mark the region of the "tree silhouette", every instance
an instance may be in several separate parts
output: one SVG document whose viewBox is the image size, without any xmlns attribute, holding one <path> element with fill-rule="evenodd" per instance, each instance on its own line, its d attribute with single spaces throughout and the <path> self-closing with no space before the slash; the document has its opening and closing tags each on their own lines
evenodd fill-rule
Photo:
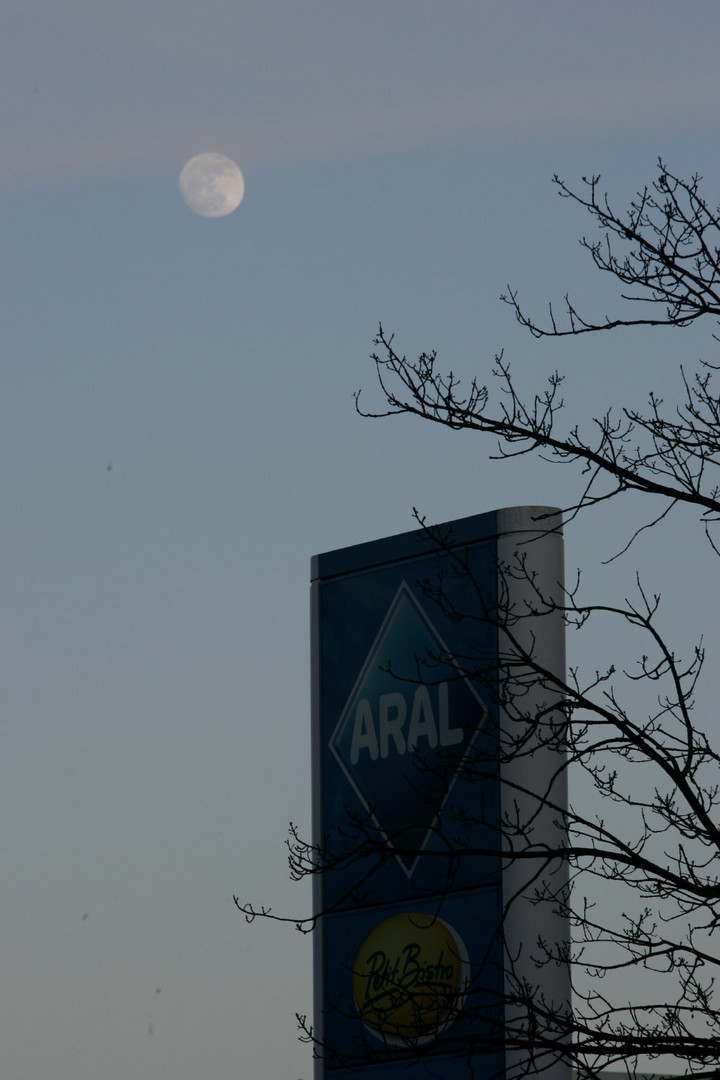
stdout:
<svg viewBox="0 0 720 1080">
<path fill-rule="evenodd" d="M 567 1067 L 589 1079 L 614 1066 L 632 1073 L 652 1068 L 696 1076 L 720 1076 L 720 1014 L 716 986 L 720 960 L 715 946 L 720 909 L 720 753 L 712 746 L 710 718 L 697 713 L 696 692 L 706 655 L 702 641 L 672 640 L 662 626 L 660 596 L 638 576 L 632 596 L 591 598 L 576 583 L 560 588 L 534 573 L 530 547 L 511 552 L 498 568 L 504 587 L 492 608 L 466 607 L 452 581 L 465 581 L 466 596 L 477 595 L 474 571 L 452 538 L 418 520 L 452 569 L 423 583 L 423 596 L 450 620 L 495 627 L 501 637 L 501 675 L 490 673 L 481 653 L 425 655 L 417 679 L 439 678 L 451 662 L 470 672 L 505 718 L 497 746 L 509 792 L 492 852 L 460 840 L 452 850 L 452 865 L 493 853 L 522 876 L 502 908 L 507 931 L 518 897 L 547 912 L 572 928 L 572 950 L 562 934 L 536 933 L 530 956 L 510 972 L 497 1029 L 482 1028 L 484 1041 L 504 1046 L 516 1075 Z M 673 509 L 700 523 L 713 554 L 720 554 L 717 525 L 720 515 L 720 399 L 713 382 L 718 365 L 714 360 L 679 367 L 677 400 L 668 402 L 651 391 L 643 411 L 620 402 L 598 415 L 566 420 L 562 376 L 553 372 L 542 392 L 524 395 L 502 355 L 494 357 L 491 382 L 473 378 L 466 389 L 451 371 L 443 371 L 434 351 L 409 361 L 380 326 L 373 356 L 383 401 L 379 408 L 367 408 L 358 394 L 356 406 L 364 417 L 410 415 L 451 428 L 491 436 L 493 457 L 537 456 L 577 468 L 577 495 L 561 512 L 566 528 L 594 507 L 602 511 L 634 493 L 646 508 L 643 524 L 631 527 L 620 552 L 625 558 L 642 531 L 659 528 Z M 702 196 L 700 176 L 684 181 L 659 160 L 657 177 L 622 212 L 616 212 L 594 175 L 575 190 L 556 177 L 559 194 L 586 209 L 601 235 L 580 240 L 595 265 L 620 284 L 620 315 L 595 319 L 580 313 L 568 295 L 560 318 L 551 305 L 545 323 L 527 314 L 513 288 L 502 298 L 535 338 L 619 333 L 627 327 L 685 327 L 702 317 L 720 319 L 720 214 Z M 360 894 L 367 867 L 388 858 L 387 840 L 368 817 L 356 814 L 338 844 L 290 835 L 290 866 L 294 878 L 329 874 L 356 865 Z M 606 650 L 616 644 L 619 658 L 587 673 L 546 664 L 541 620 L 563 620 L 569 632 L 597 633 Z M 573 1010 L 547 990 L 549 972 L 570 969 L 574 976 Z M 545 787 L 523 784 L 523 763 L 543 752 L 549 762 Z M 483 748 L 463 766 L 466 781 L 482 783 L 493 763 Z M 582 796 L 567 809 L 561 794 L 568 772 Z M 473 1035 L 450 1041 L 453 1053 L 472 1060 Z M 558 516 L 549 512 L 537 523 L 549 536 L 558 529 Z M 248 918 L 267 913 L 237 902 Z M 318 1044 L 320 1056 L 333 1050 Z"/>
</svg>

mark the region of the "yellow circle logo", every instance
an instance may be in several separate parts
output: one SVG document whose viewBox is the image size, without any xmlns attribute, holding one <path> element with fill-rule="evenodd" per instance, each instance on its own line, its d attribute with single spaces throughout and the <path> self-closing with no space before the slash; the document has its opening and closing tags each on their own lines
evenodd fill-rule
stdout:
<svg viewBox="0 0 720 1080">
<path fill-rule="evenodd" d="M 392 916 L 373 929 L 358 951 L 353 970 L 353 989 L 356 1007 L 363 1022 L 379 1038 L 392 1045 L 425 1043 L 433 1039 L 453 1023 L 460 1010 L 469 975 L 467 953 L 459 936 L 447 923 L 431 915 L 412 912 Z"/>
</svg>

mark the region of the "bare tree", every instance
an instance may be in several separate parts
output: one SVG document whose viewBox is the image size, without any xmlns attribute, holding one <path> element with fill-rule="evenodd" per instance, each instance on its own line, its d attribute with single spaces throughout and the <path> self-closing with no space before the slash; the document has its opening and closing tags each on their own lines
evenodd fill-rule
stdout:
<svg viewBox="0 0 720 1080">
<path fill-rule="evenodd" d="M 659 595 L 638 577 L 634 595 L 597 601 L 583 596 L 578 583 L 558 594 L 535 580 L 520 552 L 501 568 L 506 581 L 522 582 L 526 598 L 521 608 L 500 604 L 482 616 L 502 629 L 505 676 L 494 692 L 513 725 L 501 751 L 507 761 L 519 761 L 542 746 L 557 751 L 557 774 L 582 774 L 592 795 L 565 809 L 551 784 L 540 800 L 562 825 L 555 845 L 544 844 L 539 863 L 531 813 L 522 820 L 506 815 L 496 849 L 506 862 L 536 860 L 534 903 L 549 905 L 573 925 L 573 949 L 551 939 L 535 943 L 536 982 L 524 970 L 507 991 L 504 1029 L 496 1037 L 523 1052 L 520 1072 L 541 1071 L 560 1059 L 588 1079 L 614 1066 L 632 1073 L 655 1061 L 657 1069 L 695 1076 L 720 1076 L 720 1008 L 716 986 L 720 965 L 716 942 L 720 912 L 720 755 L 710 742 L 711 719 L 696 714 L 696 691 L 705 659 L 703 642 L 671 641 L 663 630 Z M 434 351 L 409 361 L 380 326 L 373 356 L 384 403 L 374 410 L 355 400 L 363 416 L 412 415 L 447 427 L 491 436 L 493 458 L 533 455 L 578 467 L 578 495 L 562 510 L 566 526 L 593 507 L 602 509 L 634 492 L 647 506 L 644 522 L 625 538 L 624 555 L 643 530 L 658 527 L 673 509 L 698 520 L 714 554 L 720 554 L 716 525 L 720 517 L 720 398 L 712 382 L 719 364 L 708 360 L 678 370 L 678 400 L 669 403 L 650 391 L 644 411 L 618 403 L 599 415 L 565 421 L 562 375 L 552 372 L 543 391 L 524 396 L 502 354 L 492 364 L 493 383 L 474 378 L 466 389 L 451 371 L 443 372 Z M 562 320 L 550 306 L 546 324 L 528 315 L 512 288 L 502 297 L 534 337 L 611 333 L 635 326 L 682 328 L 703 317 L 720 319 L 720 214 L 702 196 L 700 176 L 683 181 L 660 161 L 657 178 L 620 214 L 601 191 L 599 177 L 586 178 L 577 191 L 555 177 L 560 195 L 584 207 L 601 231 L 598 239 L 580 241 L 596 266 L 621 284 L 619 316 L 594 319 L 581 314 L 567 295 Z M 588 674 L 573 668 L 566 677 L 544 665 L 535 634 L 523 631 L 528 619 L 561 616 L 569 628 L 618 644 L 620 659 Z M 289 863 L 294 877 L 331 873 L 336 866 L 387 858 L 387 839 L 358 816 L 341 849 L 308 843 L 292 832 Z M 542 992 L 543 966 L 573 969 L 574 1010 L 560 1009 Z M 426 595 L 456 618 L 473 618 L 441 580 L 425 582 Z M 458 562 L 446 537 L 428 528 L 441 551 L 445 545 L 472 589 L 472 568 Z M 475 654 L 462 660 L 482 681 L 483 659 Z M 481 779 L 489 764 L 480 758 L 467 765 Z M 479 854 L 464 847 L 453 852 L 456 861 Z M 259 913 L 252 906 L 238 904 L 250 919 Z M 425 662 L 436 665 L 452 659 L 436 655 Z"/>
<path fill-rule="evenodd" d="M 576 941 L 572 963 L 586 973 L 567 1035 L 573 1062 L 581 1072 L 612 1063 L 663 1057 L 684 1071 L 715 1073 L 720 1046 L 720 1012 L 714 991 L 718 962 L 713 936 L 720 913 L 719 755 L 709 742 L 709 725 L 693 714 L 695 690 L 705 657 L 702 644 L 668 642 L 658 628 L 659 597 L 638 583 L 636 597 L 615 603 L 583 602 L 577 589 L 567 592 L 563 606 L 567 624 L 579 628 L 600 622 L 609 635 L 618 621 L 638 635 L 637 662 L 583 676 L 575 672 L 563 688 L 571 766 L 582 768 L 605 805 L 601 814 L 592 817 L 572 808 L 568 823 L 570 839 L 566 854 L 578 899 L 588 878 L 600 878 L 605 889 L 622 895 L 611 920 L 588 899 L 569 908 Z M 563 424 L 562 376 L 553 372 L 543 393 L 525 399 L 502 355 L 494 359 L 498 395 L 476 379 L 465 392 L 453 374 L 440 371 L 435 352 L 411 362 L 396 352 L 392 337 L 379 328 L 374 359 L 386 406 L 377 415 L 411 414 L 459 430 L 470 430 L 495 437 L 500 458 L 533 453 L 581 467 L 579 497 L 564 510 L 566 523 L 585 510 L 635 492 L 649 499 L 645 528 L 656 526 L 676 506 L 699 519 L 714 553 L 719 553 L 715 530 L 720 512 L 720 399 L 712 381 L 718 365 L 705 360 L 695 372 L 680 368 L 678 401 L 667 403 L 651 392 L 644 412 L 621 405 L 579 423 Z M 546 325 L 526 314 L 513 288 L 503 298 L 535 338 L 609 332 L 632 326 L 685 326 L 704 316 L 720 318 L 720 214 L 703 199 L 699 175 L 686 182 L 660 162 L 658 178 L 621 215 L 600 192 L 599 177 L 587 178 L 578 192 L 555 177 L 560 194 L 584 206 L 601 230 L 600 239 L 582 240 L 596 267 L 618 280 L 632 312 L 598 320 L 581 315 L 568 295 L 562 323 L 550 306 Z M 650 996 L 627 1002 L 606 974 L 630 969 L 653 973 L 644 984 Z"/>
</svg>

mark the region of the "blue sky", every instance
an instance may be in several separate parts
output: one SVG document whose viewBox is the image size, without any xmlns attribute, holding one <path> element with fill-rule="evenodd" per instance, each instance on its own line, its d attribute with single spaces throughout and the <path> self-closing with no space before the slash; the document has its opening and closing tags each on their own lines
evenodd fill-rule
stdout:
<svg viewBox="0 0 720 1080">
<path fill-rule="evenodd" d="M 311 554 L 411 528 L 413 505 L 435 522 L 525 502 L 561 503 L 573 491 L 571 475 L 526 462 L 494 466 L 476 441 L 405 420 L 363 421 L 354 412 L 354 390 L 377 402 L 369 353 L 380 319 L 407 354 L 435 347 L 459 374 L 485 373 L 502 347 L 519 377 L 536 387 L 556 367 L 568 373 L 567 402 L 581 420 L 623 395 L 640 404 L 648 388 L 671 390 L 679 362 L 710 355 L 709 329 L 555 343 L 530 340 L 498 298 L 509 281 L 535 310 L 572 287 L 578 302 L 602 314 L 615 297 L 576 244 L 589 225 L 549 182 L 600 171 L 620 206 L 653 175 L 658 154 L 680 173 L 703 172 L 711 200 L 718 197 L 719 15 L 717 4 L 623 3 L 243 2 L 239 0 L 11 0 L 3 16 L 0 110 L 4 135 L 0 198 L 4 240 L 0 475 L 3 487 L 3 714 L 0 803 L 6 825 L 0 899 L 3 951 L 0 1021 L 4 1075 L 11 1080 L 191 1080 L 309 1076 L 310 1051 L 296 1042 L 294 1012 L 310 1010 L 310 944 L 289 930 L 245 925 L 232 904 L 233 893 L 294 913 L 308 910 L 308 892 L 287 882 L 283 840 L 289 819 L 309 828 L 309 562 Z M 662 544 L 640 546 L 634 559 L 667 590 L 672 618 L 710 633 L 717 618 L 709 596 L 687 599 L 708 554 L 679 521 Z M 235 214 L 213 221 L 191 214 L 178 193 L 177 177 L 186 159 L 208 149 L 230 155 L 244 171 L 247 196 Z M 593 562 L 616 551 L 624 522 L 598 517 L 568 537 L 568 563 Z M 680 536 L 692 575 L 666 569 Z"/>
</svg>

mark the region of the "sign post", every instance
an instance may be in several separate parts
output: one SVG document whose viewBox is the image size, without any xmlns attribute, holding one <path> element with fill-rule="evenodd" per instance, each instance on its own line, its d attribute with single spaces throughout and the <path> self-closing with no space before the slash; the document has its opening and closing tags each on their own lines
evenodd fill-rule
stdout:
<svg viewBox="0 0 720 1080">
<path fill-rule="evenodd" d="M 556 809 L 565 797 L 564 770 L 558 770 L 558 742 L 532 734 L 533 753 L 514 754 L 520 722 L 527 734 L 535 706 L 545 717 L 555 689 L 547 678 L 533 684 L 532 662 L 564 676 L 563 629 L 553 605 L 562 587 L 562 534 L 558 510 L 544 506 L 501 510 L 316 556 L 312 565 L 313 706 L 313 841 L 318 861 L 313 902 L 320 917 L 315 941 L 315 1035 L 318 1080 L 342 1080 L 360 1068 L 377 1080 L 396 1080 L 411 1066 L 414 1078 L 505 1077 L 522 1070 L 528 1056 L 506 1048 L 508 1024 L 521 1028 L 523 1020 L 507 1006 L 514 984 L 536 970 L 532 941 L 549 932 L 560 946 L 567 941 L 566 921 L 534 902 L 546 868 L 542 860 L 528 859 L 528 846 L 562 845 Z M 559 1008 L 569 1008 L 568 972 L 557 965 L 546 998 Z M 504 823 L 520 813 L 533 823 L 506 838 Z M 517 709 L 510 698 L 522 685 L 524 701 Z M 550 782 L 553 813 L 542 813 Z M 554 893 L 565 870 L 554 865 Z M 565 1080 L 556 1065 L 552 1080 Z M 512 857 L 524 845 L 523 862 Z"/>
</svg>

